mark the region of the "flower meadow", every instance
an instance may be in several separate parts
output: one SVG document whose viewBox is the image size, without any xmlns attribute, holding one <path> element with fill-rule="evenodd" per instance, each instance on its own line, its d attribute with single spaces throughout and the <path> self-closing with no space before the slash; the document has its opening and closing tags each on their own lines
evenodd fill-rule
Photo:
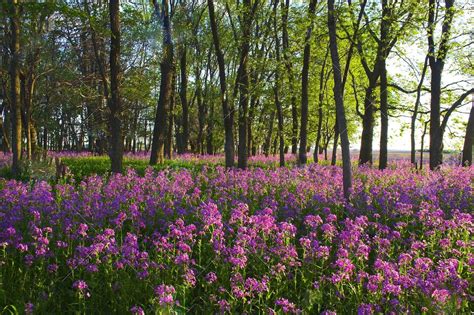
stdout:
<svg viewBox="0 0 474 315">
<path fill-rule="evenodd" d="M 14 313 L 82 313 L 167 314 L 174 313 L 207 314 L 223 313 L 272 314 L 370 314 L 470 313 L 474 305 L 473 271 L 474 265 L 473 240 L 474 168 L 449 166 L 435 172 L 413 170 L 407 164 L 399 163 L 384 171 L 363 167 L 355 170 L 353 191 L 348 202 L 342 196 L 342 172 L 339 167 L 312 165 L 302 168 L 252 168 L 247 170 L 227 169 L 217 165 L 204 166 L 198 171 L 179 169 L 155 171 L 149 168 L 142 177 L 132 170 L 123 175 L 86 177 L 82 182 L 63 182 L 52 186 L 45 181 L 27 182 L 0 179 L 0 309 Z"/>
</svg>

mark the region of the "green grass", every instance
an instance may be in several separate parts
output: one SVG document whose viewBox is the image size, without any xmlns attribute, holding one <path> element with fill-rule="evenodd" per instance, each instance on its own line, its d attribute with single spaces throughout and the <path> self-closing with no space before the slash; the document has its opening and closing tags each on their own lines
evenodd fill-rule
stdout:
<svg viewBox="0 0 474 315">
<path fill-rule="evenodd" d="M 84 178 L 95 174 L 101 176 L 110 174 L 111 167 L 109 158 L 105 156 L 95 156 L 91 157 L 82 157 L 62 158 L 62 162 L 68 167 L 73 178 L 78 182 Z M 152 168 L 157 171 L 168 169 L 187 169 L 194 173 L 201 171 L 204 166 L 216 167 L 217 166 L 224 166 L 224 161 L 217 163 L 204 160 L 195 160 L 185 161 L 178 159 L 173 160 L 165 160 L 163 163 L 155 165 Z M 130 168 L 135 170 L 140 175 L 144 175 L 146 169 L 150 167 L 148 159 L 124 158 L 123 163 L 123 169 L 126 170 Z M 269 169 L 278 167 L 278 162 L 272 163 L 254 162 L 249 164 L 249 168 L 260 167 L 258 168 Z M 294 163 L 289 162 L 287 166 L 293 166 Z"/>
<path fill-rule="evenodd" d="M 84 178 L 95 174 L 101 176 L 110 174 L 111 165 L 109 157 L 103 156 L 95 156 L 93 157 L 67 158 L 63 158 L 62 161 L 69 169 L 72 176 L 76 181 L 80 181 Z M 157 171 L 165 169 L 188 169 L 194 172 L 199 171 L 206 164 L 205 160 L 201 163 L 191 162 L 176 160 L 166 160 L 161 164 L 154 165 L 152 168 Z M 123 170 L 133 169 L 140 175 L 144 175 L 145 171 L 149 166 L 148 160 L 144 159 L 138 159 L 124 158 L 123 163 Z"/>
<path fill-rule="evenodd" d="M 62 163 L 68 167 L 69 172 L 67 177 L 78 183 L 87 177 L 93 175 L 106 176 L 110 175 L 111 164 L 108 156 L 91 156 L 87 157 L 69 157 L 61 158 Z M 57 182 L 56 175 L 56 166 L 52 161 L 48 162 L 34 162 L 29 165 L 24 165 L 21 175 L 14 177 L 10 167 L 0 168 L 0 178 L 21 180 L 25 182 L 30 181 L 45 180 L 53 184 Z M 179 159 L 166 160 L 162 163 L 151 167 L 156 171 L 167 169 L 186 169 L 194 173 L 200 172 L 204 166 L 214 167 L 219 166 L 224 166 L 224 161 L 217 162 L 204 159 L 183 160 Z M 143 176 L 147 168 L 150 167 L 148 159 L 124 158 L 123 163 L 124 172 L 128 169 L 134 169 L 139 175 Z M 248 164 L 250 168 L 257 168 L 269 169 L 278 168 L 279 162 L 265 162 L 255 161 Z M 287 161 L 287 166 L 291 167 L 295 165 L 294 161 Z M 320 164 L 330 164 L 330 161 L 321 161 Z"/>
<path fill-rule="evenodd" d="M 56 174 L 55 167 L 52 161 L 46 160 L 41 161 L 37 161 L 33 162 L 22 161 L 20 165 L 20 174 L 15 176 L 12 171 L 11 167 L 0 168 L 0 178 L 10 179 L 14 179 L 22 181 L 39 180 L 44 180 L 50 182 L 54 180 Z"/>
<path fill-rule="evenodd" d="M 95 156 L 91 157 L 82 157 L 62 158 L 61 161 L 69 168 L 69 177 L 73 179 L 77 183 L 89 176 L 95 175 L 106 176 L 110 175 L 110 171 L 111 167 L 110 160 L 107 156 Z M 27 181 L 45 180 L 51 183 L 56 183 L 56 168 L 54 163 L 35 162 L 30 165 L 22 167 L 23 170 L 20 175 L 14 176 L 10 167 L 5 167 L 0 169 L 0 178 L 10 179 L 14 179 L 26 182 Z M 208 164 L 206 161 L 200 162 L 193 161 L 165 160 L 165 162 L 151 167 L 155 170 L 172 169 L 187 169 L 193 172 L 197 172 L 201 170 L 204 165 Z M 146 169 L 150 167 L 147 159 L 138 159 L 124 158 L 123 163 L 124 172 L 128 169 L 134 169 L 140 175 L 144 175 Z"/>
</svg>

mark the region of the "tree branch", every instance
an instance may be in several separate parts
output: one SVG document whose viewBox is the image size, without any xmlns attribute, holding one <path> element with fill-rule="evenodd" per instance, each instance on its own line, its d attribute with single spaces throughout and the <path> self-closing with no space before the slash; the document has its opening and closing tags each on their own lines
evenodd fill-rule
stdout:
<svg viewBox="0 0 474 315">
<path fill-rule="evenodd" d="M 447 125 L 448 120 L 450 116 L 457 108 L 461 106 L 465 98 L 471 94 L 474 93 L 474 88 L 471 88 L 471 89 L 462 94 L 451 106 L 446 112 L 446 113 L 443 118 L 441 125 L 441 130 L 443 133 Z"/>
</svg>

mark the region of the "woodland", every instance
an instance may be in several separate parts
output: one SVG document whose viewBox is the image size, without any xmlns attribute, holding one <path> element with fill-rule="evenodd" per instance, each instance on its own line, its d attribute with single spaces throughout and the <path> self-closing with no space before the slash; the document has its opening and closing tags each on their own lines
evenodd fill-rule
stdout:
<svg viewBox="0 0 474 315">
<path fill-rule="evenodd" d="M 472 240 L 474 203 L 472 153 L 474 145 L 474 5 L 468 0 L 5 0 L 0 2 L 0 311 L 4 314 L 225 314 L 467 314 L 472 310 L 474 259 Z"/>
</svg>

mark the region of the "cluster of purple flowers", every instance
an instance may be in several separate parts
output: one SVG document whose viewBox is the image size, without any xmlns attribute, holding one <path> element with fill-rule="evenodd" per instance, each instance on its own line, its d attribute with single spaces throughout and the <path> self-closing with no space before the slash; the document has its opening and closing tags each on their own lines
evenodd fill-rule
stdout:
<svg viewBox="0 0 474 315">
<path fill-rule="evenodd" d="M 160 285 L 155 288 L 155 294 L 158 299 L 158 302 L 160 306 L 172 306 L 175 302 L 173 296 L 176 292 L 175 288 L 172 286 L 164 285 Z"/>
<path fill-rule="evenodd" d="M 69 311 L 142 314 L 161 309 L 195 313 L 358 313 L 362 314 L 411 312 L 466 313 L 473 302 L 472 281 L 474 258 L 472 239 L 474 200 L 472 184 L 474 168 L 447 167 L 438 172 L 417 173 L 407 167 L 383 171 L 363 167 L 356 172 L 350 202 L 343 199 L 342 174 L 339 168 L 314 165 L 304 168 L 229 170 L 219 167 L 204 167 L 197 175 L 185 170 L 147 171 L 143 177 L 132 171 L 106 179 L 94 175 L 80 183 L 60 184 L 52 187 L 45 182 L 28 183 L 0 180 L 0 296 L 4 302 L 26 312 Z"/>
</svg>

